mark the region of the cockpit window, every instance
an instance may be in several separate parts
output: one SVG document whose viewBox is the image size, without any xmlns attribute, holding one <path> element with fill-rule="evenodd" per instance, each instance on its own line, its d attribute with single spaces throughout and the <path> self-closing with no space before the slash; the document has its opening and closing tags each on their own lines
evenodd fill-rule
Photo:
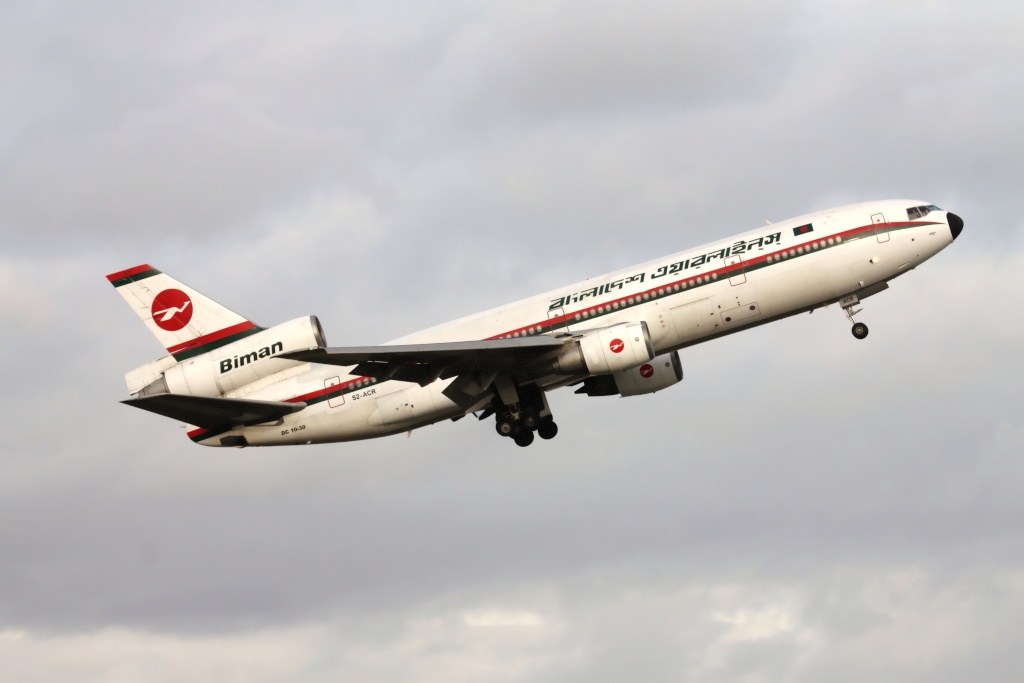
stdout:
<svg viewBox="0 0 1024 683">
<path fill-rule="evenodd" d="M 942 211 L 937 205 L 928 205 L 924 206 L 912 207 L 907 209 L 908 218 L 911 220 L 927 216 L 932 211 Z"/>
</svg>

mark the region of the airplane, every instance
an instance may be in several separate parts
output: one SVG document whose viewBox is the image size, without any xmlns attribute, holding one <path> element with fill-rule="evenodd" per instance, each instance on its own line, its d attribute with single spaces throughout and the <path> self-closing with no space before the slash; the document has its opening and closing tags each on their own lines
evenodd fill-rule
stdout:
<svg viewBox="0 0 1024 683">
<path fill-rule="evenodd" d="M 887 289 L 890 281 L 912 270 L 955 241 L 963 230 L 963 219 L 926 201 L 889 200 L 851 205 L 801 216 L 563 287 L 374 346 L 329 347 L 317 316 L 305 316 L 265 329 L 145 263 L 106 276 L 169 353 L 125 375 L 131 397 L 123 403 L 187 423 L 189 439 L 205 446 L 238 447 L 331 443 L 381 437 L 472 415 L 482 420 L 493 416 L 496 432 L 523 447 L 558 434 L 546 393 L 569 385 L 587 397 L 643 395 L 663 390 L 683 380 L 680 349 L 836 303 L 844 310 L 857 340 L 867 337 L 869 327 L 855 319 L 862 301 Z"/>
</svg>

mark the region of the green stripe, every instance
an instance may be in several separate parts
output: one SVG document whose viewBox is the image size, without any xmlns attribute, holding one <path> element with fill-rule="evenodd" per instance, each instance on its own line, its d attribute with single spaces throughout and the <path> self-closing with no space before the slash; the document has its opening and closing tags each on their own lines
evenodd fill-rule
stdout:
<svg viewBox="0 0 1024 683">
<path fill-rule="evenodd" d="M 699 283 L 676 290 L 674 284 L 665 286 L 666 292 L 661 295 L 648 291 L 648 298 L 644 299 L 643 294 L 635 295 L 633 304 L 621 303 L 617 309 L 607 304 L 596 304 L 600 306 L 604 306 L 607 310 L 584 317 L 581 313 L 570 313 L 566 315 L 573 319 L 562 323 L 556 327 L 548 321 L 530 326 L 539 328 L 539 332 L 520 336 L 532 336 L 548 331 L 564 330 L 565 326 L 602 317 L 677 294 L 681 294 L 718 281 L 717 275 L 706 274 L 695 274 L 691 276 L 681 278 L 675 282 L 699 280 Z M 813 246 L 797 245 L 805 248 L 804 252 L 782 258 L 780 254 L 789 252 L 790 248 L 774 250 L 778 254 L 770 264 L 766 259 L 756 264 L 741 260 L 743 273 L 775 265 L 783 261 L 788 261 L 876 235 L 878 229 L 839 239 L 834 235 L 821 236 L 810 242 L 826 241 L 826 245 L 815 250 Z M 362 386 L 338 387 L 305 401 L 307 407 L 321 403 L 327 400 L 365 389 L 369 386 L 378 386 L 391 380 L 379 380 L 375 378 L 368 378 Z M 182 357 L 174 356 L 180 360 L 226 344 L 262 330 L 258 329 L 248 331 L 194 350 L 183 352 Z M 883 232 L 890 232 L 937 223 L 910 223 L 897 226 L 885 224 Z M 197 443 L 231 430 L 227 429 L 207 433 L 193 439 Z M 834 239 L 834 244 L 827 245 L 828 238 Z M 705 276 L 709 278 L 707 282 L 703 281 Z M 505 338 L 504 333 L 497 338 Z M 790 247 L 795 251 L 798 247 Z"/>
<path fill-rule="evenodd" d="M 677 278 L 676 282 L 699 280 L 695 285 L 679 286 L 678 292 L 673 285 L 663 285 L 667 291 L 661 295 L 648 291 L 649 299 L 644 299 L 642 293 L 634 296 L 634 304 L 620 302 L 618 308 L 614 308 L 609 304 L 597 304 L 593 307 L 604 306 L 606 311 L 584 315 L 580 312 L 566 314 L 571 319 L 556 326 L 549 322 L 544 322 L 526 327 L 539 327 L 538 332 L 524 334 L 519 336 L 533 336 L 547 332 L 565 330 L 566 324 L 571 325 L 593 320 L 673 295 L 691 291 L 718 282 L 717 274 L 702 273 L 679 277 L 682 273 L 662 276 L 667 278 L 673 275 Z M 838 235 L 823 235 L 798 246 L 805 248 L 804 253 L 796 253 L 797 246 L 774 250 L 778 254 L 771 263 L 764 260 L 758 263 L 751 263 L 746 260 L 741 260 L 742 272 L 750 272 L 775 265 L 783 261 L 789 261 L 874 236 L 879 232 L 894 232 L 936 223 L 909 223 L 902 225 L 884 224 L 852 236 L 836 239 Z M 815 249 L 809 245 L 821 241 L 827 241 L 825 246 Z M 781 257 L 782 252 L 788 253 L 791 248 L 795 253 L 791 256 Z M 836 241 L 831 245 L 827 244 L 829 238 Z M 705 276 L 709 278 L 708 282 L 703 281 Z M 736 254 L 742 258 L 746 254 Z M 714 270 L 718 270 L 724 266 L 718 266 Z M 504 332 L 499 338 L 505 338 Z M 586 305 L 587 311 L 592 307 Z"/>
<path fill-rule="evenodd" d="M 344 387 L 339 385 L 320 395 L 304 401 L 308 406 L 314 405 L 322 402 L 326 400 L 335 398 L 367 389 L 369 387 L 376 387 L 385 382 L 391 380 L 381 380 L 367 376 L 362 386 L 355 386 L 354 384 Z"/>
<path fill-rule="evenodd" d="M 258 326 L 203 345 L 172 354 L 177 361 L 180 361 L 200 355 L 224 346 L 257 333 L 264 331 L 264 328 Z"/>
<path fill-rule="evenodd" d="M 151 277 L 162 273 L 156 269 L 151 269 L 130 276 L 113 281 L 112 284 L 115 288 Z"/>
</svg>

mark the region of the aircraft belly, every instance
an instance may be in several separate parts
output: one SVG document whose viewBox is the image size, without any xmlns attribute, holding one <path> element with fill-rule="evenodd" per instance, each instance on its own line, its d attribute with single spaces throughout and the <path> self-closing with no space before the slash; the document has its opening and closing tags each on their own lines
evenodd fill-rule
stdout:
<svg viewBox="0 0 1024 683">
<path fill-rule="evenodd" d="M 672 308 L 669 312 L 678 344 L 685 344 L 714 333 L 720 324 L 716 319 L 714 306 L 711 298 L 707 297 L 693 302 Z"/>
<path fill-rule="evenodd" d="M 329 408 L 328 403 L 325 401 L 288 416 L 284 420 L 274 423 L 246 427 L 233 430 L 230 434 L 243 435 L 250 446 L 271 446 L 358 440 L 381 435 L 380 431 L 368 428 L 367 421 L 375 406 L 373 401 L 351 404 L 344 410 L 336 410 Z"/>
<path fill-rule="evenodd" d="M 416 425 L 429 424 L 463 412 L 454 402 L 441 392 L 450 382 L 433 382 L 425 387 L 407 383 L 402 389 L 378 397 L 375 402 L 376 408 L 368 417 L 369 428 L 387 433 L 402 431 Z"/>
<path fill-rule="evenodd" d="M 210 446 L 221 446 L 223 437 L 244 437 L 248 446 L 270 446 L 353 441 L 395 434 L 463 414 L 463 410 L 440 392 L 451 382 L 443 381 L 424 387 L 409 383 L 395 383 L 397 390 L 379 396 L 371 393 L 374 389 L 349 395 L 345 403 L 332 406 L 325 400 L 273 423 L 236 428 L 228 432 L 221 432 L 199 443 Z"/>
<path fill-rule="evenodd" d="M 759 303 L 763 312 L 769 315 L 783 314 L 820 303 L 836 297 L 836 288 L 829 267 L 824 263 L 817 263 L 813 263 L 789 265 L 784 271 L 766 275 L 759 281 L 760 299 Z"/>
<path fill-rule="evenodd" d="M 415 422 L 435 410 L 434 402 L 428 387 L 419 387 L 415 385 L 377 397 L 376 402 L 376 409 L 369 417 L 369 422 L 371 426 L 397 427 Z"/>
<path fill-rule="evenodd" d="M 847 267 L 838 267 L 833 269 L 833 279 L 837 295 L 840 296 L 895 277 L 915 267 L 921 260 L 917 243 L 909 238 L 914 236 L 907 231 L 902 231 L 887 242 L 879 243 L 866 240 L 857 246 Z"/>
<path fill-rule="evenodd" d="M 653 346 L 659 350 L 674 347 L 677 343 L 677 336 L 671 313 L 673 307 L 670 299 L 663 301 L 655 301 L 648 305 L 649 311 L 645 311 L 643 319 L 647 324 Z"/>
</svg>

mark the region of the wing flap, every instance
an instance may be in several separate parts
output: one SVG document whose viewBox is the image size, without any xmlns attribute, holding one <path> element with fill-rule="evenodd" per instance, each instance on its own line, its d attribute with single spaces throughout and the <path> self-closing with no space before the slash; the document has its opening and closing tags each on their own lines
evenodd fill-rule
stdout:
<svg viewBox="0 0 1024 683">
<path fill-rule="evenodd" d="M 301 361 L 350 367 L 354 366 L 351 374 L 428 384 L 439 378 L 445 379 L 467 373 L 512 372 L 518 368 L 564 346 L 565 340 L 546 336 L 505 339 L 433 343 L 429 344 L 320 348 L 282 354 L 277 357 Z"/>
<path fill-rule="evenodd" d="M 278 355 L 278 357 L 317 363 L 350 366 L 365 362 L 391 362 L 402 361 L 423 363 L 439 360 L 472 356 L 481 357 L 495 357 L 523 351 L 529 352 L 562 348 L 564 340 L 546 336 L 506 339 L 451 342 L 408 345 L 382 345 L 378 346 L 318 348 Z"/>
<path fill-rule="evenodd" d="M 213 428 L 252 425 L 279 419 L 284 416 L 301 410 L 307 406 L 303 402 L 290 403 L 283 402 L 196 396 L 176 394 L 158 394 L 121 401 L 122 403 L 193 425 L 206 428 Z"/>
</svg>

